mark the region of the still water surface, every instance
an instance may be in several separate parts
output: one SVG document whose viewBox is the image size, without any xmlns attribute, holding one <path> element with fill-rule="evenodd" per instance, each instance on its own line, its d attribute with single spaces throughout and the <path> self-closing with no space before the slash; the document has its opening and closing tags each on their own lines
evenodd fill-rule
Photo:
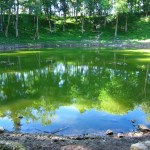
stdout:
<svg viewBox="0 0 150 150">
<path fill-rule="evenodd" d="M 78 135 L 87 133 L 99 135 L 104 134 L 107 129 L 111 129 L 115 132 L 127 132 L 135 130 L 135 128 L 131 122 L 132 119 L 136 120 L 136 124 L 144 124 L 150 127 L 150 55 L 150 50 L 114 50 L 78 48 L 78 49 L 69 48 L 67 49 L 51 49 L 28 51 L 18 51 L 7 53 L 0 53 L 0 126 L 1 126 L 10 131 L 28 132 L 32 133 L 36 132 L 40 133 L 47 132 L 52 132 L 63 127 L 65 129 L 57 133 L 60 135 Z"/>
</svg>

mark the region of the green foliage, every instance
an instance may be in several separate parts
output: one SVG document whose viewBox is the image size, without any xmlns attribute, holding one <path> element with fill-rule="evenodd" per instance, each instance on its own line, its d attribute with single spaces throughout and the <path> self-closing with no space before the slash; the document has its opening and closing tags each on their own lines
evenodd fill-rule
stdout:
<svg viewBox="0 0 150 150">
<path fill-rule="evenodd" d="M 34 31 L 36 30 L 30 27 L 34 25 L 32 25 L 34 21 L 34 16 L 30 15 L 20 15 L 19 18 L 19 37 L 17 40 L 15 37 L 13 25 L 14 24 L 10 24 L 9 34 L 8 38 L 5 37 L 3 32 L 0 32 L 0 44 L 10 44 L 31 43 L 54 43 L 58 44 L 63 43 L 74 43 L 78 42 L 79 43 L 87 43 L 95 41 L 96 38 L 99 33 L 97 32 L 103 32 L 103 33 L 100 37 L 100 42 L 111 41 L 113 40 L 114 26 L 115 24 L 114 19 L 112 16 L 108 16 L 107 19 L 107 23 L 106 27 L 102 26 L 99 30 L 94 29 L 91 24 L 88 23 L 89 19 L 85 18 L 85 31 L 82 35 L 81 33 L 80 26 L 79 22 L 78 24 L 74 22 L 73 18 L 68 18 L 66 22 L 66 30 L 64 33 L 62 30 L 62 25 L 57 23 L 56 25 L 57 29 L 57 32 L 50 32 L 49 28 L 48 27 L 48 22 L 44 19 L 40 18 L 39 23 L 40 39 L 38 40 L 33 40 L 34 36 Z M 124 34 L 124 29 L 125 17 L 126 16 L 122 15 L 118 18 L 120 18 L 119 25 L 118 29 L 119 31 L 118 39 L 123 40 L 137 39 L 141 40 L 141 39 L 145 40 L 150 38 L 149 28 L 150 24 L 149 17 L 131 16 L 128 19 L 129 22 L 128 27 L 128 32 Z M 99 24 L 99 20 L 103 21 L 105 19 L 102 17 L 95 17 L 94 20 L 95 24 Z"/>
<path fill-rule="evenodd" d="M 74 0 L 70 1 L 66 0 L 22 0 L 18 0 L 20 10 L 19 11 L 19 21 L 17 26 L 16 21 L 17 17 L 16 6 L 17 5 L 15 1 L 10 0 L 8 1 L 0 1 L 0 43 L 12 43 L 10 44 L 19 43 L 33 43 L 52 42 L 54 43 L 58 41 L 64 40 L 68 41 L 69 40 L 82 41 L 83 39 L 87 40 L 94 39 L 98 34 L 103 33 L 100 38 L 103 40 L 114 39 L 115 20 L 118 15 L 118 19 L 119 17 L 117 29 L 118 27 L 118 38 L 131 39 L 134 35 L 131 31 L 135 32 L 135 39 L 137 34 L 143 38 L 144 34 L 141 29 L 146 33 L 146 29 L 149 30 L 149 20 L 146 25 L 143 21 L 141 24 L 136 24 L 141 18 L 142 13 L 148 17 L 150 8 L 150 3 L 148 0 L 144 1 L 139 0 L 134 2 L 129 0 L 114 0 L 116 1 L 108 0 L 99 0 L 95 1 L 91 0 Z M 125 22 L 126 18 L 124 17 L 130 18 L 126 21 L 128 21 L 128 31 L 129 32 L 125 33 L 125 25 L 127 22 Z M 16 32 L 19 25 L 19 38 L 15 39 Z M 35 32 L 38 38 L 40 36 L 40 40 L 33 41 L 35 38 Z M 145 38 L 149 39 L 149 33 L 144 37 Z M 8 35 L 5 33 L 8 28 Z M 11 14 L 9 23 L 9 14 Z M 99 28 L 95 29 L 98 24 Z M 39 16 L 39 20 L 35 17 Z M 81 27 L 83 32 L 81 35 Z M 6 34 L 8 38 L 4 38 Z M 142 26 L 145 25 L 146 28 Z"/>
<path fill-rule="evenodd" d="M 121 13 L 119 14 L 124 13 L 130 12 L 129 11 L 127 3 L 127 0 L 116 0 L 114 6 L 114 14 L 118 14 Z"/>
</svg>

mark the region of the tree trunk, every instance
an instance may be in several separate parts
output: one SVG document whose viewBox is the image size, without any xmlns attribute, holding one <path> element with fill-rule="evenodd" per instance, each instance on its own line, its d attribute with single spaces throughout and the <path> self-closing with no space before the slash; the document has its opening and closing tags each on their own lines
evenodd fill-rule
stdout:
<svg viewBox="0 0 150 150">
<path fill-rule="evenodd" d="M 75 14 L 75 18 L 77 24 L 78 18 L 78 11 L 76 9 Z"/>
<path fill-rule="evenodd" d="M 125 27 L 125 32 L 129 31 L 128 30 L 128 17 L 126 13 Z"/>
<path fill-rule="evenodd" d="M 115 32 L 115 39 L 117 37 L 118 27 L 118 13 L 116 17 L 116 21 Z"/>
<path fill-rule="evenodd" d="M 77 22 L 77 19 L 76 10 L 74 6 L 74 14 L 73 15 L 76 22 Z"/>
<path fill-rule="evenodd" d="M 50 32 L 52 32 L 52 28 L 51 19 L 52 10 L 50 9 L 52 9 L 50 4 L 49 9 L 49 15 L 47 10 L 47 14 L 49 21 L 49 28 Z"/>
<path fill-rule="evenodd" d="M 138 12 L 140 15 L 140 1 L 137 2 L 137 8 L 138 6 L 137 10 L 138 8 Z"/>
<path fill-rule="evenodd" d="M 64 13 L 64 17 L 63 26 L 63 31 L 65 31 L 66 19 L 66 13 Z"/>
<path fill-rule="evenodd" d="M 17 6 L 16 11 L 16 18 L 15 25 L 16 37 L 20 36 L 19 35 L 18 30 L 18 23 L 19 11 L 19 4 L 18 0 L 17 1 L 16 8 Z"/>
<path fill-rule="evenodd" d="M 81 29 L 82 35 L 84 31 L 84 17 L 82 13 L 81 16 L 81 24 L 82 24 Z"/>
<path fill-rule="evenodd" d="M 35 38 L 33 39 L 39 39 L 39 19 L 37 15 L 36 18 L 36 25 Z"/>
<path fill-rule="evenodd" d="M 2 5 L 0 3 L 0 11 L 1 9 L 0 16 L 0 30 L 2 33 L 3 29 L 3 18 L 2 9 Z"/>
<path fill-rule="evenodd" d="M 105 15 L 104 22 L 104 27 L 106 27 L 107 21 L 107 19 Z"/>
<path fill-rule="evenodd" d="M 8 29 L 9 27 L 11 14 L 10 9 L 9 10 L 8 18 L 7 25 L 5 31 L 5 36 L 8 37 Z"/>
<path fill-rule="evenodd" d="M 56 23 L 55 12 L 56 12 L 54 7 L 54 31 L 56 34 Z"/>
<path fill-rule="evenodd" d="M 56 20 L 54 20 L 54 31 L 56 34 Z"/>
<path fill-rule="evenodd" d="M 52 31 L 51 20 L 49 20 L 49 29 L 51 33 Z"/>
<path fill-rule="evenodd" d="M 36 16 L 34 14 L 34 27 L 36 27 Z"/>
</svg>

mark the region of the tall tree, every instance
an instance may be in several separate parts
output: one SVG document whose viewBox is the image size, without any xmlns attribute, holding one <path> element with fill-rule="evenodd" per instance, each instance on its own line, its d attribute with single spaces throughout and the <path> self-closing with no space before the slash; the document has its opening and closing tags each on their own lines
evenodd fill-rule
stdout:
<svg viewBox="0 0 150 150">
<path fill-rule="evenodd" d="M 60 9 L 63 13 L 63 19 L 64 17 L 63 22 L 63 31 L 65 31 L 66 27 L 65 29 L 66 22 L 66 18 L 68 11 L 69 7 L 68 2 L 68 0 L 60 0 Z"/>
<path fill-rule="evenodd" d="M 143 10 L 147 17 L 149 15 L 150 11 L 150 1 L 148 0 L 143 0 L 142 4 L 143 2 Z"/>
<path fill-rule="evenodd" d="M 49 29 L 51 33 L 52 31 L 52 25 L 51 21 L 52 13 L 52 0 L 42 0 L 42 3 L 46 17 L 46 20 L 47 18 L 49 25 Z"/>
<path fill-rule="evenodd" d="M 3 16 L 3 11 L 2 2 L 0 2 L 0 31 L 3 31 L 3 18 L 2 20 Z"/>
<path fill-rule="evenodd" d="M 123 13 L 127 13 L 128 11 L 128 9 L 127 0 L 121 1 L 123 0 L 115 0 L 114 5 L 114 9 L 113 7 L 114 11 L 114 15 L 116 19 L 115 31 L 115 35 L 113 36 L 117 37 L 118 31 L 118 22 L 119 14 Z"/>
<path fill-rule="evenodd" d="M 26 3 L 26 8 L 30 9 L 29 10 L 29 14 L 33 14 L 35 17 L 34 18 L 35 32 L 34 39 L 39 39 L 39 17 L 42 11 L 42 1 L 40 0 L 28 0 Z"/>
<path fill-rule="evenodd" d="M 8 37 L 8 33 L 10 22 L 11 14 L 11 10 L 14 3 L 14 1 L 12 0 L 8 0 L 6 1 L 4 6 L 6 7 L 4 8 L 7 14 L 7 24 L 5 30 L 5 36 Z"/>
<path fill-rule="evenodd" d="M 15 2 L 16 16 L 15 25 L 16 37 L 20 36 L 19 35 L 18 30 L 18 25 L 19 11 L 19 1 L 17 0 Z"/>
</svg>

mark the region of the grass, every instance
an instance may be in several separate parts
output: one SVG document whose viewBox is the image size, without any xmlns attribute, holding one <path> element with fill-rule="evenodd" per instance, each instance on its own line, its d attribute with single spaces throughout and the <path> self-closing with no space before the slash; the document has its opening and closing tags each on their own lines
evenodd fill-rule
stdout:
<svg viewBox="0 0 150 150">
<path fill-rule="evenodd" d="M 22 15 L 20 16 L 19 17 L 19 38 L 15 38 L 15 31 L 12 23 L 12 19 L 11 22 L 9 29 L 9 34 L 7 39 L 4 35 L 4 32 L 0 32 L 0 44 L 24 44 L 29 43 L 33 44 L 40 43 L 57 44 L 66 43 L 92 43 L 99 42 L 103 43 L 114 42 L 114 34 L 115 20 L 111 22 L 108 23 L 106 27 L 102 26 L 99 30 L 95 30 L 92 23 L 91 25 L 89 22 L 89 18 L 85 18 L 85 31 L 82 35 L 81 30 L 81 25 L 78 21 L 77 24 L 73 18 L 68 18 L 67 21 L 66 26 L 66 30 L 64 33 L 62 30 L 62 25 L 61 21 L 57 21 L 56 28 L 57 26 L 56 33 L 52 32 L 50 32 L 48 25 L 48 21 L 45 20 L 41 18 L 40 21 L 39 25 L 40 39 L 38 40 L 34 40 L 34 31 L 35 33 L 34 21 L 33 16 Z M 132 41 L 145 40 L 150 39 L 150 17 L 146 17 L 134 15 L 135 16 L 130 16 L 128 22 L 129 22 L 128 27 L 128 31 L 126 34 L 124 31 L 124 24 L 125 24 L 123 16 L 120 16 L 119 23 L 117 40 L 122 41 Z M 94 18 L 94 23 L 96 24 L 100 23 L 103 24 L 103 22 L 104 18 L 102 18 L 96 17 L 98 18 Z M 98 35 L 102 33 L 102 34 L 99 39 Z M 6 25 L 6 21 L 4 25 L 5 27 Z"/>
</svg>

